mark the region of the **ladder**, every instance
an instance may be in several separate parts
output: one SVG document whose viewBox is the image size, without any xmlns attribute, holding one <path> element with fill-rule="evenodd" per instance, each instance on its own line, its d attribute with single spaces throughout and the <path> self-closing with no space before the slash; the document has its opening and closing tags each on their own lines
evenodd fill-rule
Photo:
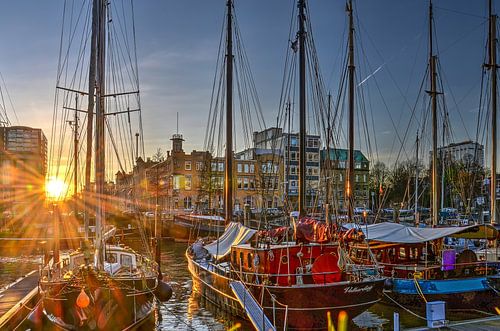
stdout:
<svg viewBox="0 0 500 331">
<path fill-rule="evenodd" d="M 275 326 L 273 325 L 264 313 L 262 306 L 259 304 L 241 281 L 230 281 L 230 287 L 245 311 L 248 317 L 252 323 L 256 330 L 263 331 L 276 330 Z"/>
</svg>

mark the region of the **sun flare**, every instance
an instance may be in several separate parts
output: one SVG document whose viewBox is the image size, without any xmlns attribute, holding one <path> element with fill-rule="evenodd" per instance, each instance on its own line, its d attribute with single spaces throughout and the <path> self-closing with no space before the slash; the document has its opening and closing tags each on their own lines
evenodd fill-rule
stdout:
<svg viewBox="0 0 500 331">
<path fill-rule="evenodd" d="M 63 181 L 57 178 L 50 178 L 46 185 L 46 193 L 48 198 L 55 199 L 57 200 L 63 198 L 63 197 L 66 193 L 68 188 L 67 184 Z"/>
</svg>

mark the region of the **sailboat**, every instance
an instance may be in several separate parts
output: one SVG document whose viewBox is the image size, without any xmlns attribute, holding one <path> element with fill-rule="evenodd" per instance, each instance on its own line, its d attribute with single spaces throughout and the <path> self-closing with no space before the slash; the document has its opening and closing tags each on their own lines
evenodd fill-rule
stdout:
<svg viewBox="0 0 500 331">
<path fill-rule="evenodd" d="M 117 91 L 106 77 L 106 52 L 112 49 L 106 45 L 107 38 L 111 35 L 107 28 L 111 21 L 109 12 L 112 8 L 106 0 L 94 0 L 89 11 L 92 20 L 88 82 L 89 90 L 86 92 L 61 86 L 57 88 L 76 95 L 88 95 L 88 107 L 85 111 L 78 109 L 77 102 L 71 110 L 84 112 L 87 116 L 87 155 L 91 157 L 92 139 L 95 135 L 95 192 L 90 192 L 90 185 L 86 185 L 83 208 L 90 214 L 93 207 L 95 215 L 95 237 L 92 244 L 86 242 L 78 249 L 67 254 L 60 254 L 56 243 L 52 260 L 41 271 L 39 287 L 42 298 L 43 313 L 50 323 L 58 329 L 69 330 L 128 330 L 144 323 L 154 317 L 153 313 L 156 306 L 156 299 L 167 300 L 171 294 L 171 289 L 161 281 L 158 264 L 149 257 L 122 245 L 108 244 L 108 240 L 112 239 L 115 231 L 114 227 L 105 225 L 108 201 L 105 179 L 105 136 L 112 135 L 105 130 L 110 121 L 105 117 L 110 114 L 118 115 L 108 110 L 109 98 L 117 99 L 122 95 L 137 96 L 138 90 L 131 92 Z M 55 233 L 57 238 L 59 225 L 58 212 L 55 208 Z M 86 158 L 86 173 L 90 174 L 90 159 Z M 88 223 L 85 227 L 86 237 L 90 239 Z M 122 112 L 130 117 L 131 109 Z M 86 177 L 86 181 L 90 182 L 90 177 Z"/>
<path fill-rule="evenodd" d="M 427 301 L 445 301 L 447 309 L 478 309 L 482 311 L 494 312 L 500 303 L 500 299 L 498 295 L 499 269 L 497 258 L 489 259 L 485 250 L 478 254 L 467 247 L 459 247 L 453 244 L 457 239 L 495 242 L 498 237 L 498 230 L 493 226 L 495 222 L 488 224 L 453 227 L 438 227 L 438 218 L 437 131 L 437 119 L 436 98 L 439 93 L 436 89 L 436 74 L 437 56 L 433 53 L 432 42 L 432 26 L 433 8 L 431 0 L 429 4 L 430 32 L 430 55 L 429 59 L 430 73 L 430 90 L 433 126 L 432 181 L 432 228 L 421 228 L 386 222 L 359 228 L 370 243 L 369 247 L 365 244 L 351 245 L 350 257 L 355 261 L 361 264 L 370 253 L 376 256 L 385 273 L 390 279 L 391 286 L 385 291 L 386 301 L 412 310 L 425 311 Z M 496 37 L 490 25 L 490 63 L 486 65 L 491 69 L 492 81 L 496 81 Z M 495 15 L 492 14 L 490 0 L 490 24 L 495 27 Z M 496 84 L 492 83 L 492 96 L 496 95 Z M 494 142 L 492 160 L 496 159 Z M 492 107 L 496 107 L 496 101 L 492 101 Z M 497 140 L 494 132 L 492 140 Z M 495 132 L 495 125 L 491 126 Z M 494 203 L 491 208 L 495 208 Z"/>
<path fill-rule="evenodd" d="M 232 183 L 231 179 L 232 145 L 231 138 L 232 134 L 231 101 L 232 64 L 231 33 L 228 33 L 226 56 L 227 91 L 226 114 L 226 159 L 224 192 L 225 196 L 225 218 L 227 225 L 225 232 L 216 240 L 208 244 L 198 241 L 188 248 L 186 255 L 188 266 L 193 278 L 193 289 L 199 292 L 211 302 L 236 315 L 250 320 L 256 329 L 261 330 L 284 328 L 291 330 L 298 329 L 324 329 L 341 314 L 353 318 L 381 299 L 385 278 L 380 276 L 376 265 L 355 265 L 350 263 L 343 248 L 343 243 L 332 239 L 328 230 L 315 232 L 312 236 L 306 235 L 299 239 L 299 231 L 295 231 L 293 238 L 285 231 L 281 242 L 276 243 L 269 237 L 232 220 Z M 301 95 L 299 146 L 301 150 L 300 155 L 299 214 L 305 216 L 305 148 L 306 144 L 305 87 L 306 0 L 298 0 L 299 28 L 297 45 L 300 56 Z M 231 28 L 233 1 L 228 0 L 227 28 Z"/>
</svg>

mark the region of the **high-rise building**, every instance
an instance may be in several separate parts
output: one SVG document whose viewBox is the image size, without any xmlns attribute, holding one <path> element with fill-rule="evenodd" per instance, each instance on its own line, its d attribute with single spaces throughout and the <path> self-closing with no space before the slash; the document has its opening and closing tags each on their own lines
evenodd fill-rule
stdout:
<svg viewBox="0 0 500 331">
<path fill-rule="evenodd" d="M 1 185 L 0 194 L 1 204 L 0 208 L 4 210 L 8 209 L 16 215 L 22 216 L 37 208 L 42 206 L 45 199 L 45 178 L 47 171 L 47 140 L 41 129 L 32 128 L 23 126 L 13 126 L 9 127 L 0 127 L 0 181 Z"/>
<path fill-rule="evenodd" d="M 296 208 L 298 201 L 299 185 L 299 133 L 284 133 L 281 128 L 270 128 L 262 131 L 253 133 L 254 148 L 259 149 L 268 149 L 281 152 L 283 156 L 283 180 L 284 186 L 283 190 L 284 196 L 284 201 L 287 201 L 292 208 Z M 320 149 L 321 143 L 319 135 L 306 135 L 306 185 L 305 189 L 306 197 L 306 205 L 308 208 L 317 207 L 319 200 L 320 162 Z"/>
<path fill-rule="evenodd" d="M 476 142 L 468 141 L 457 143 L 452 143 L 446 146 L 438 148 L 438 152 L 437 155 L 440 160 L 443 156 L 445 161 L 449 161 L 458 162 L 462 163 L 467 166 L 477 166 L 484 167 L 484 146 Z M 432 160 L 432 152 L 430 152 L 430 156 Z"/>
</svg>

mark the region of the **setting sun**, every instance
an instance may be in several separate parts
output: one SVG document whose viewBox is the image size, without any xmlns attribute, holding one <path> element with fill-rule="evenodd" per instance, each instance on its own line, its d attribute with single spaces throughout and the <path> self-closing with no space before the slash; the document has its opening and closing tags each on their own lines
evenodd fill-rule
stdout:
<svg viewBox="0 0 500 331">
<path fill-rule="evenodd" d="M 66 193 L 68 188 L 66 183 L 65 182 L 57 178 L 50 178 L 46 185 L 46 193 L 48 198 L 55 199 L 61 199 Z"/>
</svg>

